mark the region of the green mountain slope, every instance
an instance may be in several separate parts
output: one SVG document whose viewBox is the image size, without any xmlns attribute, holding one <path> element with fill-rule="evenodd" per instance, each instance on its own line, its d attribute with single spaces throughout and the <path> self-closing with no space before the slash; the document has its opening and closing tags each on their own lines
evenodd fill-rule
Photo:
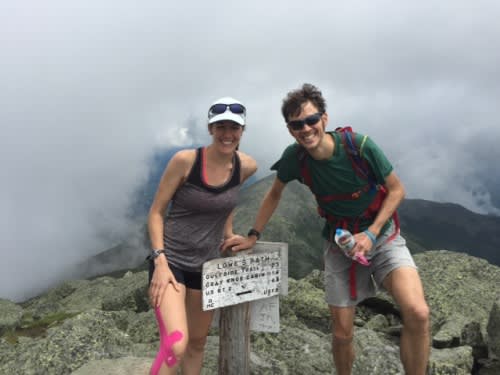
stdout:
<svg viewBox="0 0 500 375">
<path fill-rule="evenodd" d="M 289 264 L 290 276 L 297 278 L 303 277 L 313 269 L 321 268 L 323 241 L 320 235 L 323 220 L 317 215 L 315 202 L 308 190 L 298 183 L 291 183 L 286 188 L 279 206 L 264 231 L 261 239 L 266 241 L 287 242 L 289 246 Z M 234 226 L 236 233 L 246 233 L 252 225 L 262 199 L 272 183 L 275 176 L 271 175 L 259 181 L 243 191 L 241 195 L 241 200 L 235 215 Z"/>
</svg>

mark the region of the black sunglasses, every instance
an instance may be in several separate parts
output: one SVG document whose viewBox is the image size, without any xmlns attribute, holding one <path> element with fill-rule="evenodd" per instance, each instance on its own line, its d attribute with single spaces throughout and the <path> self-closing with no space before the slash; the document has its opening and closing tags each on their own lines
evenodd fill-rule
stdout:
<svg viewBox="0 0 500 375">
<path fill-rule="evenodd" d="M 314 114 L 309 116 L 301 120 L 297 120 L 291 121 L 287 124 L 289 128 L 295 131 L 301 130 L 306 125 L 311 126 L 317 124 L 321 118 L 322 114 L 324 113 L 318 112 Z"/>
<path fill-rule="evenodd" d="M 246 111 L 244 106 L 243 105 L 238 103 L 230 104 L 225 104 L 217 103 L 219 104 L 214 104 L 209 110 L 209 116 L 212 116 L 224 113 L 229 108 L 230 111 L 235 114 L 245 114 Z"/>
</svg>

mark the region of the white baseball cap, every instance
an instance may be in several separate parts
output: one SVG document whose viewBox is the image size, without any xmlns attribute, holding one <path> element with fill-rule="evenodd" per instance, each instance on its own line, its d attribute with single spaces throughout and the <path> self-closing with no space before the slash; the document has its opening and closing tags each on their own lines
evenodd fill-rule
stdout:
<svg viewBox="0 0 500 375">
<path fill-rule="evenodd" d="M 215 101 L 210 107 L 208 114 L 208 124 L 211 124 L 222 121 L 232 121 L 242 126 L 246 125 L 246 109 L 244 105 L 239 101 L 233 98 L 229 97 L 224 97 Z"/>
</svg>

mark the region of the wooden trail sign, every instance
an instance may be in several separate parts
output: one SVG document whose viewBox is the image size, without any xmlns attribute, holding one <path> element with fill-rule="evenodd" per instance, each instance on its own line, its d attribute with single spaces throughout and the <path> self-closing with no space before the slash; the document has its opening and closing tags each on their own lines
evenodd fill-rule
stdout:
<svg viewBox="0 0 500 375">
<path fill-rule="evenodd" d="M 246 254 L 212 260 L 204 263 L 202 275 L 202 291 L 203 309 L 208 310 L 269 297 L 279 294 L 282 277 L 281 272 L 281 259 L 278 251 L 270 251 L 270 252 L 251 254 Z"/>
<path fill-rule="evenodd" d="M 214 322 L 219 322 L 219 335 L 220 339 L 218 371 L 219 375 L 249 375 L 250 341 L 249 329 L 268 332 L 279 332 L 279 294 L 286 295 L 288 291 L 288 247 L 287 243 L 265 242 L 258 241 L 254 247 L 249 251 L 240 252 L 233 256 L 206 262 L 203 267 L 202 274 L 202 305 L 204 310 L 214 309 L 221 306 L 219 316 L 214 317 Z"/>
<path fill-rule="evenodd" d="M 279 295 L 250 301 L 249 306 L 249 330 L 256 332 L 271 332 L 276 333 L 280 331 L 279 300 Z M 288 295 L 288 247 L 286 243 L 274 242 L 269 242 L 259 241 L 252 249 L 252 254 L 256 254 L 265 253 L 271 251 L 279 251 L 281 260 L 281 274 L 280 295 Z M 215 310 L 212 326 L 215 328 L 219 327 L 220 309 Z M 248 252 L 243 253 L 248 254 Z"/>
</svg>

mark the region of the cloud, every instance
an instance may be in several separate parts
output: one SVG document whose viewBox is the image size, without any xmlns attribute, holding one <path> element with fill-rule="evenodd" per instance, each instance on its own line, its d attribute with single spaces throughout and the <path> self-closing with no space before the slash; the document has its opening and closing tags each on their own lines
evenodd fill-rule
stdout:
<svg viewBox="0 0 500 375">
<path fill-rule="evenodd" d="M 496 19 L 500 6 L 497 1 L 424 1 L 410 4 L 393 1 L 351 2 L 253 1 L 242 5 L 230 1 L 169 3 L 162 1 L 75 1 L 8 1 L 0 5 L 0 82 L 0 107 L 1 235 L 0 297 L 23 299 L 59 279 L 59 270 L 117 243 L 131 226 L 126 212 L 132 195 L 148 176 L 150 156 L 159 148 L 210 142 L 205 117 L 209 104 L 218 97 L 230 95 L 242 100 L 248 108 L 248 122 L 241 148 L 258 159 L 261 177 L 291 140 L 279 112 L 283 95 L 307 81 L 319 85 L 328 101 L 332 129 L 344 123 L 370 135 L 388 154 L 412 197 L 456 202 L 479 212 L 499 213 L 491 202 L 496 201 L 494 181 L 500 181 L 500 174 L 494 167 L 500 156 L 496 143 L 500 136 L 498 103 L 500 98 L 499 50 L 500 28 Z"/>
</svg>

